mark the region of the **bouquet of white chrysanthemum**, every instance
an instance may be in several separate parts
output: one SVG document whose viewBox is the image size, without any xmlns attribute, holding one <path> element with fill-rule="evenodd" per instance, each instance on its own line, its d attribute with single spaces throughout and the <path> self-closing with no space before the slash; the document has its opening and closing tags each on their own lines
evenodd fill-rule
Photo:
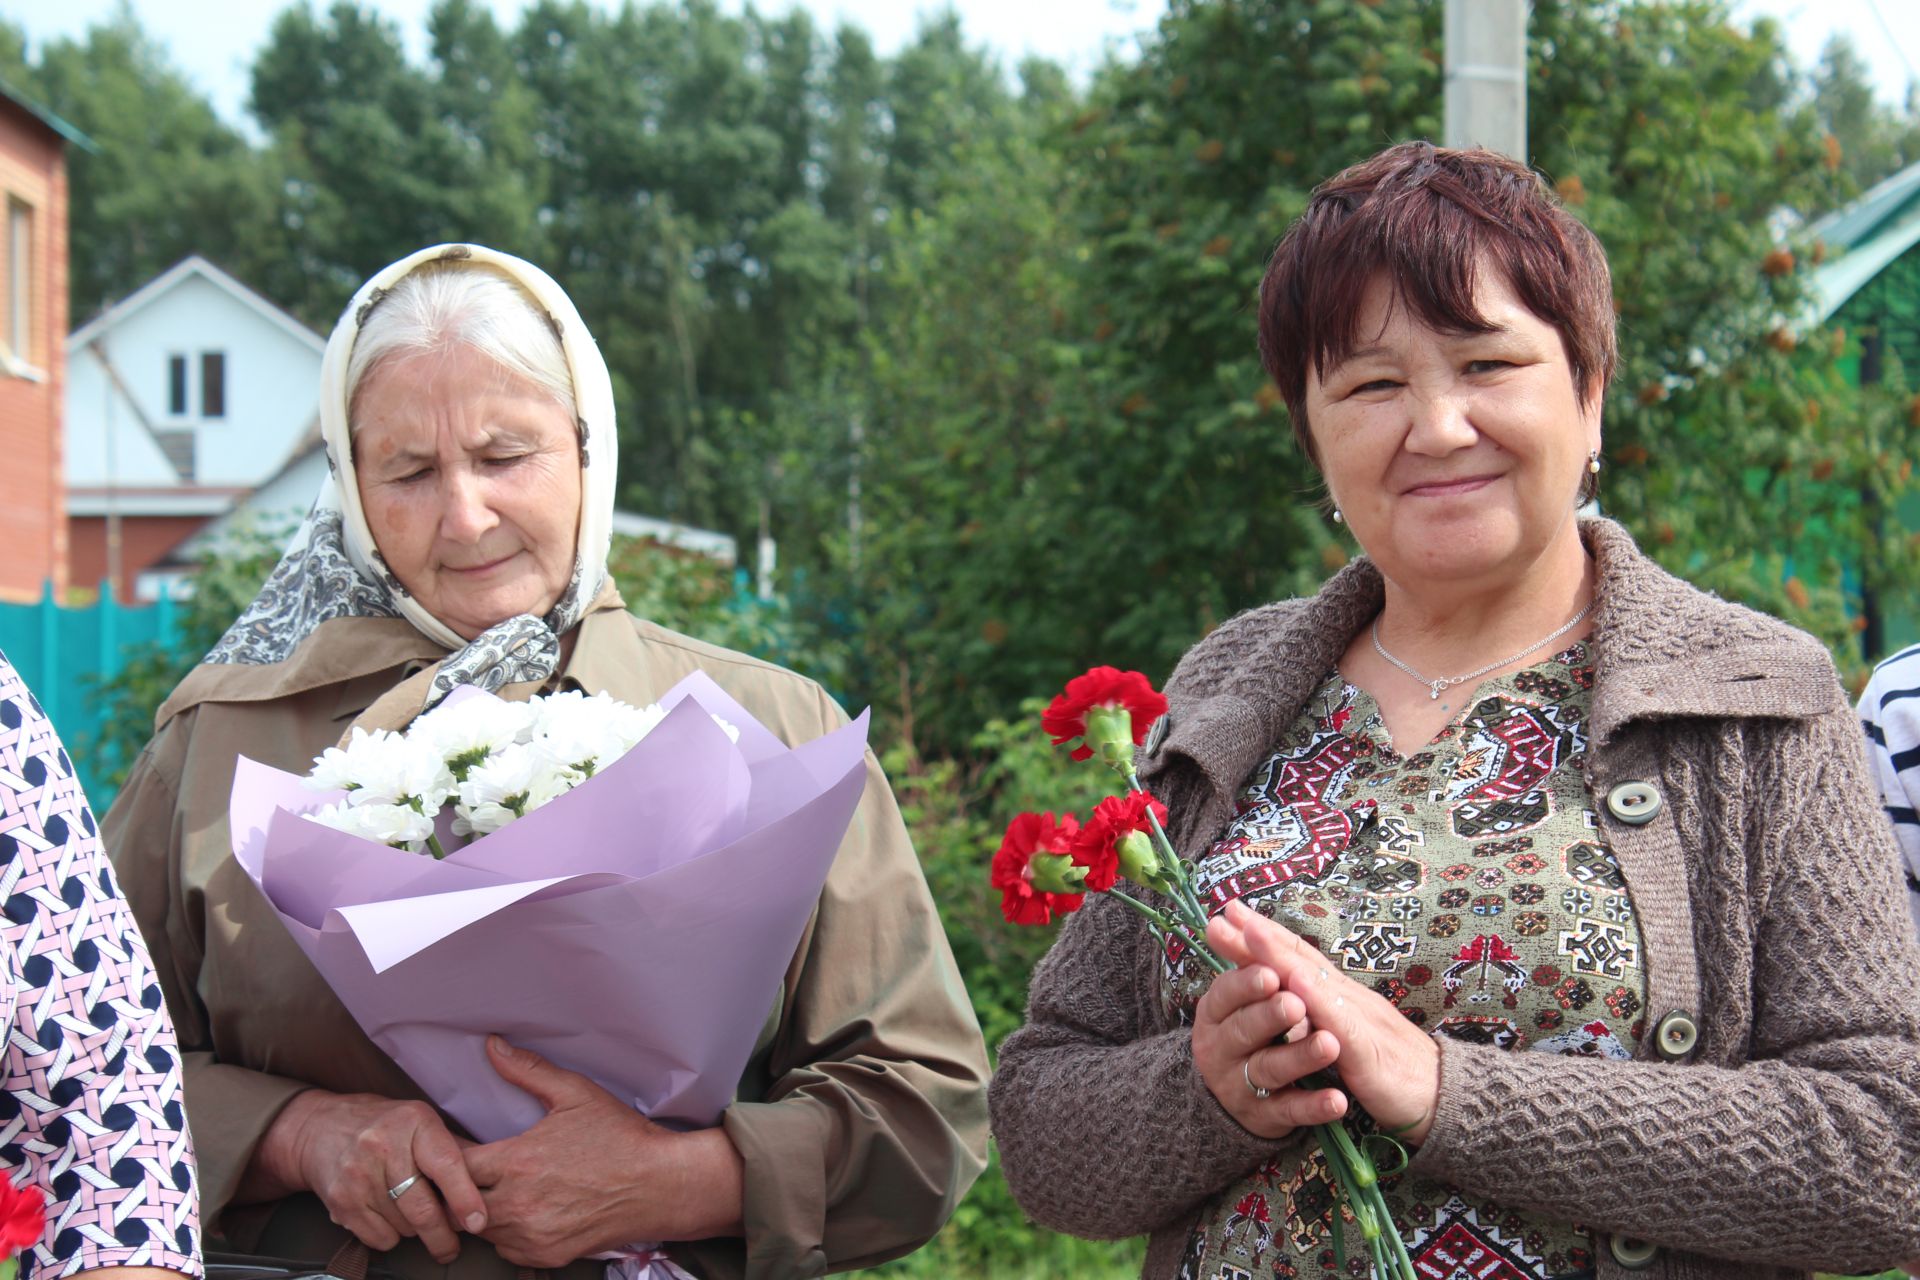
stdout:
<svg viewBox="0 0 1920 1280">
<path fill-rule="evenodd" d="M 400 732 L 354 733 L 303 776 L 240 759 L 228 811 L 235 859 L 360 1025 L 432 1099 L 483 1142 L 516 1134 L 545 1114 L 538 1101 L 498 1076 L 484 1047 L 493 1032 L 591 1078 L 657 1120 L 683 1126 L 713 1125 L 730 1100 L 867 782 L 865 717 L 790 746 L 703 673 L 693 672 L 645 708 L 572 692 L 514 704 L 480 691 L 460 691 Z"/>
<path fill-rule="evenodd" d="M 310 821 L 410 852 L 447 856 L 442 832 L 469 839 L 487 835 L 563 795 L 627 753 L 667 717 L 659 703 L 640 709 L 607 696 L 569 691 L 515 703 L 489 697 L 454 697 L 416 720 L 404 733 L 355 728 L 345 745 L 325 750 L 303 782 L 314 790 L 345 792 L 343 800 L 304 815 Z M 736 743 L 740 730 L 717 715 L 710 718 Z"/>
</svg>

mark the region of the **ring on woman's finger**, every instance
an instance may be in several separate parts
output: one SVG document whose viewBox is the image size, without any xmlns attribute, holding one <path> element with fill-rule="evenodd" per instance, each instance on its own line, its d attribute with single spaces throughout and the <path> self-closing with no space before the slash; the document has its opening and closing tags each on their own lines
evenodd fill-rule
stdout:
<svg viewBox="0 0 1920 1280">
<path fill-rule="evenodd" d="M 397 1201 L 402 1195 L 415 1185 L 419 1178 L 418 1173 L 409 1176 L 389 1189 L 387 1193 L 390 1198 Z"/>
<path fill-rule="evenodd" d="M 1243 1078 L 1248 1088 L 1256 1099 L 1264 1100 L 1270 1097 L 1273 1090 L 1255 1085 L 1251 1080 L 1250 1071 L 1250 1058 L 1243 1060 Z"/>
</svg>

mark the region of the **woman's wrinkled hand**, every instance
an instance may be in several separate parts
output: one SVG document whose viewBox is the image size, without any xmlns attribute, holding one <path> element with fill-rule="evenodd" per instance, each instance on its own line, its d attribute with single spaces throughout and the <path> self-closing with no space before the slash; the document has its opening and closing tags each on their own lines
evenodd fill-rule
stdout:
<svg viewBox="0 0 1920 1280">
<path fill-rule="evenodd" d="M 529 1093 L 546 1108 L 548 1115 L 520 1135 L 466 1151 L 467 1168 L 485 1196 L 489 1224 L 483 1234 L 511 1264 L 538 1269 L 555 1269 L 584 1256 L 634 1243 L 738 1234 L 744 1167 L 732 1143 L 719 1128 L 679 1134 L 655 1124 L 584 1076 L 556 1067 L 537 1054 L 490 1036 L 489 1057 L 502 1078 Z"/>
<path fill-rule="evenodd" d="M 1305 1021 L 1305 1001 L 1283 988 L 1272 970 L 1256 964 L 1219 974 L 1198 1002 L 1191 1036 L 1194 1061 L 1205 1083 L 1219 1103 L 1243 1128 L 1261 1137 L 1280 1139 L 1298 1127 L 1331 1121 L 1345 1112 L 1345 1097 L 1337 1090 L 1295 1088 L 1295 1082 L 1333 1061 L 1334 1045 L 1331 1037 L 1311 1032 Z M 1270 1096 L 1261 1098 L 1255 1088 L 1267 1090 Z M 1287 1043 L 1277 1043 L 1284 1031 Z"/>
<path fill-rule="evenodd" d="M 478 1231 L 485 1226 L 485 1204 L 469 1174 L 458 1143 L 431 1105 L 362 1094 L 344 1095 L 316 1089 L 300 1093 L 284 1108 L 262 1142 L 256 1161 L 266 1181 L 279 1183 L 284 1191 L 309 1190 L 324 1203 L 332 1220 L 374 1250 L 392 1249 L 403 1237 L 416 1236 L 437 1261 L 450 1264 L 459 1254 L 458 1230 Z M 416 1180 L 396 1197 L 388 1193 L 411 1178 Z"/>
<path fill-rule="evenodd" d="M 1293 932 L 1237 901 L 1209 924 L 1208 941 L 1224 959 L 1267 976 L 1284 995 L 1297 998 L 1313 1031 L 1312 1041 L 1326 1046 L 1315 1066 L 1336 1065 L 1341 1084 L 1383 1129 L 1410 1145 L 1419 1145 L 1432 1127 L 1439 1085 L 1439 1049 L 1431 1037 L 1406 1019 L 1399 1009 L 1375 991 L 1346 977 L 1335 963 Z M 1255 1060 L 1253 1080 L 1268 1085 Z"/>
</svg>

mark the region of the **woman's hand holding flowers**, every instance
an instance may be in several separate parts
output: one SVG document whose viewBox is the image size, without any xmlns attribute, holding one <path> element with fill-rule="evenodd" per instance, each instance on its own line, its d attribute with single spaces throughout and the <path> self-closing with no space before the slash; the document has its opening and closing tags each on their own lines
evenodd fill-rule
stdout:
<svg viewBox="0 0 1920 1280">
<path fill-rule="evenodd" d="M 1332 1052 L 1319 1057 L 1315 1067 L 1334 1065 L 1345 1088 L 1384 1131 L 1410 1146 L 1424 1141 L 1434 1119 L 1439 1083 L 1439 1048 L 1382 995 L 1346 977 L 1327 957 L 1291 931 L 1237 901 L 1210 922 L 1206 938 L 1222 957 L 1242 968 L 1238 972 L 1264 972 L 1281 996 L 1297 998 L 1313 1031 L 1310 1042 L 1327 1044 Z M 1267 1064 L 1274 1049 L 1255 1055 L 1248 1077 L 1263 1088 L 1286 1082 L 1284 1068 Z M 1315 1121 L 1331 1119 L 1336 1113 L 1313 1115 Z M 1209 1079 L 1217 1097 L 1224 1092 Z"/>
<path fill-rule="evenodd" d="M 309 1190 L 323 1202 L 332 1220 L 375 1251 L 391 1250 L 403 1237 L 416 1236 L 438 1262 L 449 1263 L 458 1256 L 457 1232 L 485 1226 L 485 1207 L 463 1159 L 459 1144 L 430 1105 L 416 1101 L 397 1101 L 372 1095 L 336 1094 L 314 1088 L 295 1096 L 272 1125 L 256 1158 L 257 1182 L 249 1189 L 253 1199 L 274 1200 L 296 1190 Z M 413 1184 L 396 1197 L 389 1191 L 417 1177 Z"/>
<path fill-rule="evenodd" d="M 677 1132 L 658 1126 L 585 1076 L 555 1066 L 537 1054 L 492 1037 L 488 1054 L 501 1077 L 532 1095 L 549 1113 L 523 1134 L 466 1151 L 467 1167 L 485 1194 L 489 1222 L 483 1234 L 507 1261 L 526 1268 L 555 1269 L 582 1257 L 637 1242 L 690 1239 L 740 1234 L 744 1163 L 722 1129 Z"/>
<path fill-rule="evenodd" d="M 1338 1089 L 1292 1088 L 1301 1078 L 1330 1064 L 1336 1049 L 1332 1036 L 1311 1031 L 1305 1021 L 1305 1001 L 1282 988 L 1273 971 L 1259 964 L 1219 974 L 1197 1004 L 1192 1036 L 1194 1062 L 1208 1088 L 1226 1111 L 1245 1129 L 1263 1138 L 1282 1138 L 1296 1128 L 1335 1120 L 1345 1113 L 1346 1101 Z M 1270 1091 L 1270 1097 L 1260 1098 L 1251 1086 Z M 1284 1031 L 1287 1043 L 1276 1042 Z"/>
</svg>

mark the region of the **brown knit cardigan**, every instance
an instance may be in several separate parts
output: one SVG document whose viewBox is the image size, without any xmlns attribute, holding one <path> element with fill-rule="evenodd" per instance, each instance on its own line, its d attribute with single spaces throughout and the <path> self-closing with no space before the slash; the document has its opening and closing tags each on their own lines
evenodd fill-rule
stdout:
<svg viewBox="0 0 1920 1280">
<path fill-rule="evenodd" d="M 1710 1280 L 1782 1280 L 1814 1270 L 1867 1272 L 1920 1256 L 1920 952 L 1905 912 L 1890 829 L 1868 783 L 1860 731 L 1826 652 L 1786 624 L 1694 590 L 1646 559 L 1619 525 L 1594 519 L 1581 527 L 1597 568 L 1593 643 L 1597 667 L 1585 778 L 1638 912 L 1648 969 L 1648 1033 L 1633 1063 L 1442 1042 L 1437 1120 L 1412 1166 L 1423 1175 L 1596 1232 L 1599 1280 L 1635 1275 Z M 993 1128 L 1012 1193 L 1037 1223 L 1087 1237 L 1151 1234 L 1143 1275 L 1172 1278 L 1203 1203 L 1294 1140 L 1265 1141 L 1243 1130 L 1210 1095 L 1192 1062 L 1189 1031 L 1163 1015 L 1152 937 L 1118 902 L 1091 895 L 1034 974 L 1025 1026 L 1004 1041 L 990 1095 Z M 1191 860 L 1225 827 L 1237 791 L 1383 600 L 1380 573 L 1364 559 L 1339 572 L 1314 598 L 1267 605 L 1230 620 L 1186 654 L 1169 682 L 1169 729 L 1142 774 L 1172 811 L 1173 839 Z M 1664 803 L 1640 826 L 1615 818 L 1604 798 L 1628 781 L 1651 783 Z M 1652 1262 L 1631 1273 L 1615 1258 L 1655 1244 Z M 1698 1028 L 1697 1041 L 1665 1033 L 1677 1012 Z"/>
</svg>

